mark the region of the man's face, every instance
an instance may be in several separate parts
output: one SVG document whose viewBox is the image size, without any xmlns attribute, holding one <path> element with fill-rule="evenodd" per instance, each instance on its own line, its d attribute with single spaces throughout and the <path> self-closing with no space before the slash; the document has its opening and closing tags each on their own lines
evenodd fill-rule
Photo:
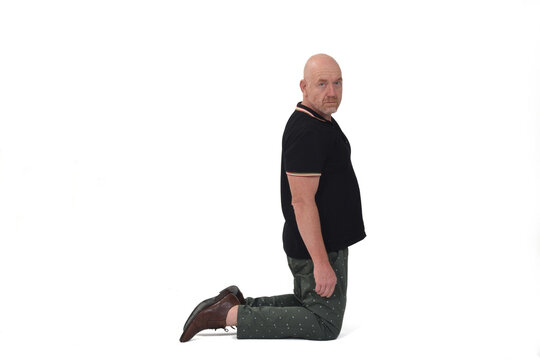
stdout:
<svg viewBox="0 0 540 360">
<path fill-rule="evenodd" d="M 307 75 L 307 79 L 302 80 L 301 86 L 304 98 L 304 102 L 309 107 L 313 109 L 329 120 L 332 113 L 336 112 L 340 104 L 342 96 L 342 80 L 341 71 L 337 65 L 329 64 L 324 64 L 317 67 Z"/>
</svg>

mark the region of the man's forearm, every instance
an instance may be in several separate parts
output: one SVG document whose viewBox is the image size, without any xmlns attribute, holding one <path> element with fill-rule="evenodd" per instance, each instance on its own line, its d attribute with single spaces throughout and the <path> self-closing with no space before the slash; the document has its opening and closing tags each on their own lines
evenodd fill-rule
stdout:
<svg viewBox="0 0 540 360">
<path fill-rule="evenodd" d="M 301 236 L 314 264 L 316 265 L 328 263 L 328 257 L 322 236 L 319 213 L 315 201 L 305 202 L 293 203 L 296 221 Z"/>
<path fill-rule="evenodd" d="M 318 209 L 314 200 L 293 202 L 293 206 L 296 220 L 299 231 L 313 262 L 313 275 L 315 282 L 315 286 L 314 290 L 319 296 L 326 297 L 332 296 L 337 282 L 337 278 L 335 273 L 330 264 L 324 243 L 322 235 L 321 227 Z"/>
</svg>

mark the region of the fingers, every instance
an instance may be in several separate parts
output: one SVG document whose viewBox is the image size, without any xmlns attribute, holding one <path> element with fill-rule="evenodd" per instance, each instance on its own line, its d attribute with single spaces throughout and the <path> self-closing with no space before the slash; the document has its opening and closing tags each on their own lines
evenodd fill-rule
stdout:
<svg viewBox="0 0 540 360">
<path fill-rule="evenodd" d="M 320 296 L 322 296 L 323 292 L 323 289 L 320 283 L 316 282 L 315 292 Z"/>
<path fill-rule="evenodd" d="M 334 287 L 326 287 L 328 288 L 324 288 L 320 293 L 318 293 L 321 297 L 330 298 L 334 291 Z"/>
<path fill-rule="evenodd" d="M 314 289 L 317 294 L 322 297 L 328 297 L 332 296 L 336 286 L 337 282 L 337 278 L 333 270 L 328 263 L 328 266 L 316 267 L 314 269 L 315 289 Z"/>
<path fill-rule="evenodd" d="M 331 282 L 327 283 L 317 283 L 315 289 L 315 291 L 319 296 L 328 298 L 331 297 L 335 289 L 336 283 L 337 282 Z"/>
<path fill-rule="evenodd" d="M 329 297 L 327 298 L 331 297 L 334 292 L 336 284 L 334 283 L 332 287 L 328 289 L 330 290 L 328 292 L 326 296 L 327 297 Z"/>
<path fill-rule="evenodd" d="M 333 293 L 335 288 L 335 284 L 334 284 L 326 287 L 319 295 L 322 297 L 329 298 Z"/>
</svg>

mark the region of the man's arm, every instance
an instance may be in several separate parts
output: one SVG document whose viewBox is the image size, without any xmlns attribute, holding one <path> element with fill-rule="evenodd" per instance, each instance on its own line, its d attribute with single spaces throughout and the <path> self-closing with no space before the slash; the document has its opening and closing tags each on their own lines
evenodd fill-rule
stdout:
<svg viewBox="0 0 540 360">
<path fill-rule="evenodd" d="M 316 285 L 315 291 L 322 297 L 330 297 L 333 293 L 337 282 L 337 278 L 329 262 L 322 235 L 319 214 L 315 199 L 315 195 L 318 188 L 320 176 L 299 176 L 288 174 L 287 175 L 292 197 L 292 203 L 298 228 L 301 236 L 314 264 L 314 274 Z"/>
</svg>

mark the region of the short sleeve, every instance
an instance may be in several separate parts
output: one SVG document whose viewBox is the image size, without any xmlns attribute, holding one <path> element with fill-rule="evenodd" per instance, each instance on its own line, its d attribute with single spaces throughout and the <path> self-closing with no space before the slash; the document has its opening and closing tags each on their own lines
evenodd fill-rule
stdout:
<svg viewBox="0 0 540 360">
<path fill-rule="evenodd" d="M 302 130 L 290 137 L 284 145 L 283 154 L 284 152 L 284 161 L 285 171 L 289 173 L 305 175 L 318 175 L 322 174 L 325 157 L 324 144 L 319 135 L 313 130 Z"/>
</svg>

